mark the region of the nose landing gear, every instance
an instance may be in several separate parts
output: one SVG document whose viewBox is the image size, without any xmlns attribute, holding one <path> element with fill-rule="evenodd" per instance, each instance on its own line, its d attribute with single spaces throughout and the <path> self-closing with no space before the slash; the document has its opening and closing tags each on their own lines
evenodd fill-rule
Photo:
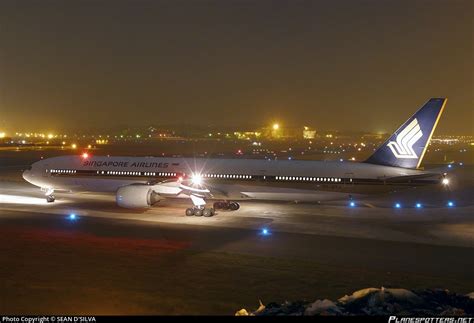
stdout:
<svg viewBox="0 0 474 323">
<path fill-rule="evenodd" d="M 55 189 L 49 188 L 42 188 L 41 190 L 45 192 L 46 199 L 47 203 L 51 203 L 55 201 L 54 190 Z"/>
</svg>

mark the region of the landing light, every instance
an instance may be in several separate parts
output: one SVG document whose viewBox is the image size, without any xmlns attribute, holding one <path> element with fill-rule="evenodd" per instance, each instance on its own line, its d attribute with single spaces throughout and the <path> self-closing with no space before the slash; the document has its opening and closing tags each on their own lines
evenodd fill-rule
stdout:
<svg viewBox="0 0 474 323">
<path fill-rule="evenodd" d="M 191 178 L 192 183 L 196 185 L 201 185 L 202 181 L 202 176 L 199 174 L 193 174 Z"/>
<path fill-rule="evenodd" d="M 444 185 L 448 185 L 449 183 L 449 179 L 447 178 L 443 178 L 442 181 L 443 186 Z"/>
</svg>

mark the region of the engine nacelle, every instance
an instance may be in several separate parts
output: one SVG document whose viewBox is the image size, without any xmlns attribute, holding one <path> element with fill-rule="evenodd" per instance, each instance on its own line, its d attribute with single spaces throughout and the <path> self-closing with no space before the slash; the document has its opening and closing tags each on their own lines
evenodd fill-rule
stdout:
<svg viewBox="0 0 474 323">
<path fill-rule="evenodd" d="M 116 202 L 118 206 L 131 209 L 146 208 L 150 207 L 156 203 L 160 200 L 160 196 L 153 191 L 150 186 L 141 184 L 135 185 L 129 185 L 121 187 L 117 190 L 116 197 Z"/>
</svg>

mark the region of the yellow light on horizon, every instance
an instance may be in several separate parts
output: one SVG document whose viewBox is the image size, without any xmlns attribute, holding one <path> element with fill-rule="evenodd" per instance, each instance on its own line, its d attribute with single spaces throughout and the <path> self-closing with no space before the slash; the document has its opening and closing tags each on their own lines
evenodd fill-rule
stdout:
<svg viewBox="0 0 474 323">
<path fill-rule="evenodd" d="M 278 130 L 280 126 L 278 125 L 280 124 L 276 123 L 274 124 L 273 125 L 273 130 Z"/>
<path fill-rule="evenodd" d="M 48 134 L 47 137 L 49 139 L 51 139 L 55 136 L 52 134 Z"/>
<path fill-rule="evenodd" d="M 77 147 L 77 145 L 75 144 L 73 144 L 71 145 L 72 149 L 76 149 Z"/>
<path fill-rule="evenodd" d="M 0 138 L 5 138 L 6 137 L 6 133 L 4 132 L 0 132 Z"/>
</svg>

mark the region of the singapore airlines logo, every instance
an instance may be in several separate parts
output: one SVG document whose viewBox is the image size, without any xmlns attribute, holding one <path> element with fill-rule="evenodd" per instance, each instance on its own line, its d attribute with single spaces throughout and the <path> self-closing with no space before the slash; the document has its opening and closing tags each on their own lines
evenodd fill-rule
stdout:
<svg viewBox="0 0 474 323">
<path fill-rule="evenodd" d="M 390 141 L 387 145 L 395 156 L 397 158 L 404 158 L 408 159 L 415 158 L 419 158 L 413 150 L 413 146 L 423 135 L 417 120 L 416 118 L 398 134 L 395 141 Z"/>
</svg>

